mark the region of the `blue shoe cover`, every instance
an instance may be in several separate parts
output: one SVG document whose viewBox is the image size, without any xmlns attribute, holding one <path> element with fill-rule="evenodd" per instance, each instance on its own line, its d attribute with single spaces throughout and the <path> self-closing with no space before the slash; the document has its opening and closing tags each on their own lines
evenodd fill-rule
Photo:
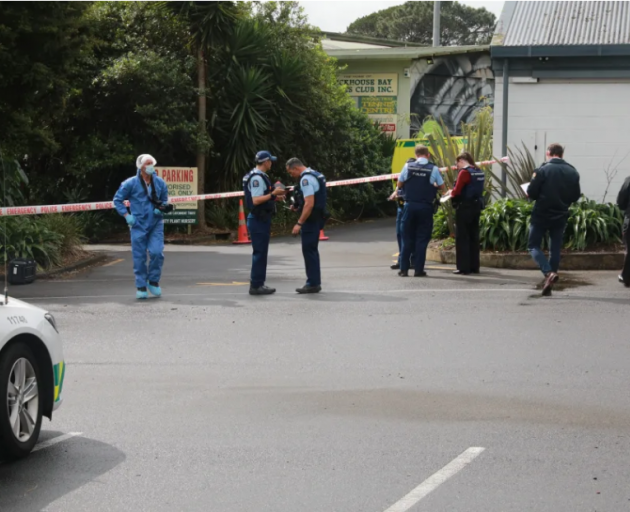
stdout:
<svg viewBox="0 0 630 512">
<path fill-rule="evenodd" d="M 148 299 L 148 295 L 147 291 L 145 291 L 137 290 L 136 294 L 136 298 L 140 300 Z"/>
<path fill-rule="evenodd" d="M 148 285 L 148 289 L 151 294 L 157 297 L 160 297 L 162 294 L 161 287 L 157 286 Z"/>
</svg>

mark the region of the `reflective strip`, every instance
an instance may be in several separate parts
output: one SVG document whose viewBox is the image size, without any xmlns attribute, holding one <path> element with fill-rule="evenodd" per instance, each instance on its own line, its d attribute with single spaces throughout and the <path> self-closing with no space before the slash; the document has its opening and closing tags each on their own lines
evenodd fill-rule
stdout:
<svg viewBox="0 0 630 512">
<path fill-rule="evenodd" d="M 65 374 L 65 364 L 63 361 L 53 367 L 54 379 L 54 402 L 59 401 L 62 391 Z"/>
</svg>

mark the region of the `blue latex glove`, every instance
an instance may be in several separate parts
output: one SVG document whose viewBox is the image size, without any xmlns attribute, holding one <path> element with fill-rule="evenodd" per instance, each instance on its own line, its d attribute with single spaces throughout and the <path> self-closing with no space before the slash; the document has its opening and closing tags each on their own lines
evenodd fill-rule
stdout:
<svg viewBox="0 0 630 512">
<path fill-rule="evenodd" d="M 162 216 L 162 212 L 158 209 L 156 208 L 153 213 L 158 216 Z"/>
<path fill-rule="evenodd" d="M 125 217 L 125 218 L 126 221 L 130 228 L 131 227 L 135 224 L 136 219 L 135 218 L 132 214 L 130 214 Z"/>
</svg>

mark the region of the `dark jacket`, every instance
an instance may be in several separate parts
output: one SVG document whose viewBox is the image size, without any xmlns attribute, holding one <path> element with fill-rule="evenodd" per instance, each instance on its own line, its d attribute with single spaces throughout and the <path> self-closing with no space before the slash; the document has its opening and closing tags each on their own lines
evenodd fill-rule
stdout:
<svg viewBox="0 0 630 512">
<path fill-rule="evenodd" d="M 621 188 L 617 197 L 617 206 L 623 211 L 625 215 L 624 230 L 627 229 L 628 222 L 630 219 L 630 176 L 624 182 Z"/>
<path fill-rule="evenodd" d="M 538 169 L 528 188 L 527 195 L 532 199 L 536 201 L 531 218 L 532 223 L 548 225 L 564 221 L 568 218 L 568 211 L 571 204 L 578 201 L 581 195 L 579 172 L 563 159 L 554 157 Z"/>
</svg>

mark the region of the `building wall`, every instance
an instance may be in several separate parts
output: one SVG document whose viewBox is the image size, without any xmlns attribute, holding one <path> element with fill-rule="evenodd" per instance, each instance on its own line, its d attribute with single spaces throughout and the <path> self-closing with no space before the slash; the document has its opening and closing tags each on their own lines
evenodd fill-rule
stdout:
<svg viewBox="0 0 630 512">
<path fill-rule="evenodd" d="M 414 136 L 420 129 L 425 119 L 429 116 L 443 120 L 451 134 L 461 135 L 461 122 L 470 122 L 477 111 L 485 106 L 494 104 L 494 76 L 491 66 L 490 52 L 478 52 L 435 58 L 430 61 L 426 59 L 419 59 L 413 62 L 411 70 L 411 132 Z"/>
<path fill-rule="evenodd" d="M 565 159 L 577 168 L 581 176 L 582 191 L 589 198 L 602 202 L 607 185 L 606 170 L 618 172 L 610 185 L 606 200 L 613 202 L 624 179 L 630 175 L 630 122 L 628 118 L 630 111 L 630 79 L 555 80 L 549 79 L 540 79 L 531 83 L 513 83 L 511 78 L 508 93 L 508 147 L 513 150 L 527 147 L 537 162 L 544 162 L 546 148 L 552 141 L 565 145 Z M 501 152 L 503 107 L 502 78 L 497 76 L 495 95 L 494 128 L 494 154 L 498 156 Z"/>
<path fill-rule="evenodd" d="M 409 78 L 405 77 L 405 70 L 409 68 L 411 64 L 411 60 L 395 60 L 389 61 L 380 59 L 376 60 L 358 60 L 340 61 L 340 64 L 347 67 L 338 74 L 342 75 L 370 73 L 374 74 L 393 73 L 398 74 L 397 115 L 396 135 L 400 138 L 409 138 L 410 134 L 410 91 L 409 86 L 410 82 Z"/>
</svg>

